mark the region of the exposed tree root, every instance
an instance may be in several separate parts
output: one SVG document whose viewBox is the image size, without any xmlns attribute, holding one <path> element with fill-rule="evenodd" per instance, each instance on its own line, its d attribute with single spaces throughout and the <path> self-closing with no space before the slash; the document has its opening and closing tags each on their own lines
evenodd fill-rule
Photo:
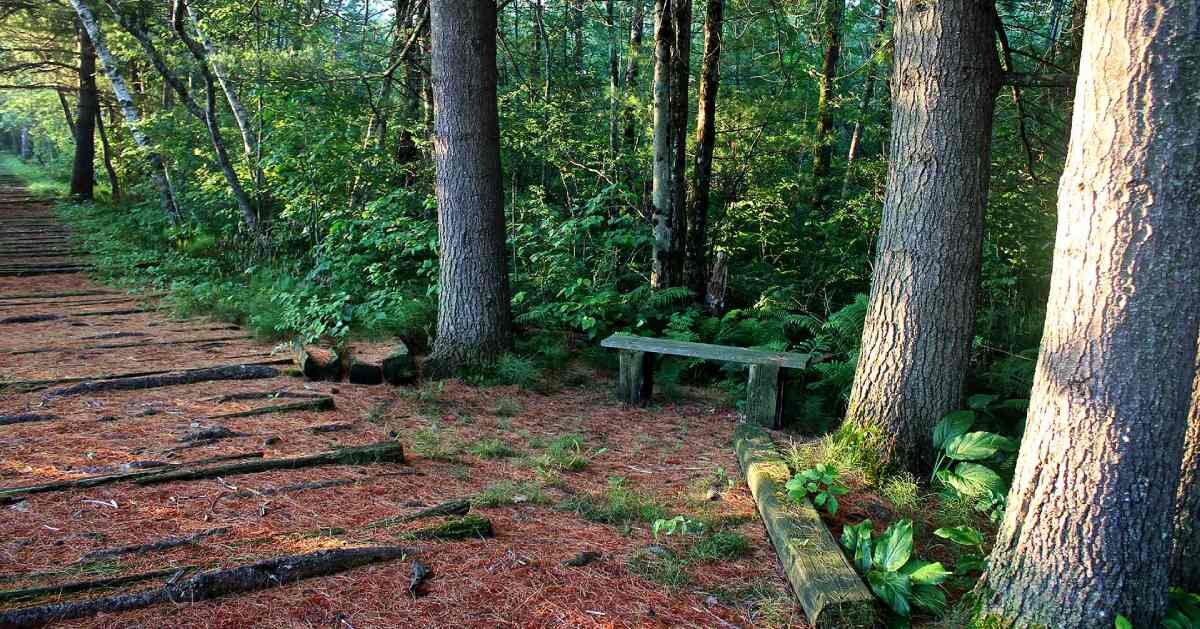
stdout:
<svg viewBox="0 0 1200 629">
<path fill-rule="evenodd" d="M 161 588 L 79 602 L 58 603 L 11 611 L 0 615 L 0 626 L 17 628 L 34 627 L 70 619 L 88 617 L 100 613 L 114 613 L 142 608 L 166 602 L 196 602 L 233 594 L 261 590 L 286 584 L 303 579 L 339 573 L 359 566 L 405 558 L 412 552 L 403 547 L 362 547 L 327 550 L 302 555 L 283 556 L 229 569 L 206 571 L 176 583 L 169 583 Z"/>
<path fill-rule="evenodd" d="M 86 553 L 76 563 L 82 563 L 126 555 L 160 551 L 193 544 L 205 538 L 224 535 L 228 533 L 230 529 L 226 527 L 208 529 L 185 537 L 170 537 L 154 542 L 103 549 Z"/>
</svg>

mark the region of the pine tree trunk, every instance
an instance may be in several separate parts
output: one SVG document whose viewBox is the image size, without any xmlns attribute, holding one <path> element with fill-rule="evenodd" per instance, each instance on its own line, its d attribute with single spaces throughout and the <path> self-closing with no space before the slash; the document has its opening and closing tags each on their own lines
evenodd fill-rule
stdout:
<svg viewBox="0 0 1200 629">
<path fill-rule="evenodd" d="M 107 47 L 103 33 L 91 10 L 83 0 L 70 0 L 72 5 L 90 38 L 111 85 L 135 144 L 145 152 L 150 166 L 150 175 L 160 195 L 161 208 L 177 223 L 180 219 L 179 210 L 164 162 L 140 127 L 140 116 L 131 93 L 120 71 L 115 59 Z"/>
<path fill-rule="evenodd" d="M 1200 324 L 1200 224 L 1195 220 L 1200 194 L 1190 176 L 1198 170 L 1200 103 L 1195 97 L 1200 86 L 1200 6 L 1196 2 L 1163 4 L 1152 0 L 1115 0 L 1091 4 L 1087 19 L 1068 160 L 1059 186 L 1058 229 L 1047 315 L 1024 438 L 1005 515 L 990 561 L 986 584 L 994 594 L 983 610 L 1022 625 L 1041 624 L 1062 629 L 1112 627 L 1117 613 L 1126 616 L 1137 627 L 1157 627 L 1166 609 L 1173 515 L 1196 365 L 1197 331 Z"/>
<path fill-rule="evenodd" d="M 633 0 L 633 12 L 630 24 L 630 34 L 624 82 L 625 114 L 624 146 L 630 151 L 636 146 L 638 114 L 637 110 L 638 90 L 637 82 L 643 37 L 644 25 L 644 12 L 645 0 Z"/>
<path fill-rule="evenodd" d="M 1171 583 L 1190 592 L 1200 592 L 1200 514 L 1200 361 L 1198 361 L 1196 376 L 1192 386 L 1185 451 L 1176 505 L 1175 534 L 1171 574 Z"/>
<path fill-rule="evenodd" d="M 860 355 L 847 412 L 847 423 L 868 435 L 879 449 L 880 461 L 917 470 L 932 462 L 931 428 L 941 416 L 960 407 L 973 334 L 980 269 L 984 209 L 987 197 L 993 106 L 999 83 L 998 63 L 994 48 L 993 15 L 989 4 L 970 1 L 901 0 L 897 5 L 893 91 L 892 155 L 871 291 Z"/>
<path fill-rule="evenodd" d="M 711 187 L 712 164 L 715 141 L 715 121 L 720 68 L 721 43 L 724 7 L 724 0 L 707 0 L 704 30 L 704 52 L 698 98 L 697 128 L 694 171 L 694 181 L 689 200 L 688 227 L 685 272 L 685 283 L 699 300 L 704 301 L 708 284 L 708 266 L 707 221 Z"/>
<path fill-rule="evenodd" d="M 79 79 L 79 89 L 74 134 L 75 148 L 70 187 L 70 195 L 77 200 L 91 200 L 94 195 L 95 171 L 95 122 L 99 106 L 99 101 L 95 79 L 96 65 L 96 53 L 91 41 L 85 29 L 79 28 L 78 33 L 80 54 Z"/>
<path fill-rule="evenodd" d="M 655 0 L 655 46 L 653 126 L 652 205 L 651 215 L 653 239 L 651 279 L 651 286 L 656 289 L 670 286 L 672 231 L 671 216 L 672 141 L 671 126 L 671 54 L 674 42 L 671 0 Z"/>
<path fill-rule="evenodd" d="M 832 110 L 833 84 L 836 78 L 842 43 L 842 25 L 845 6 L 845 0 L 825 0 L 823 15 L 823 36 L 824 54 L 818 87 L 817 122 L 815 141 L 816 146 L 813 165 L 814 187 L 812 205 L 819 212 L 823 211 L 829 191 L 829 179 L 831 166 L 833 142 L 832 133 L 833 123 Z"/>
<path fill-rule="evenodd" d="M 510 347 L 512 340 L 509 288 L 499 150 L 496 53 L 496 10 L 492 0 L 431 0 L 432 75 L 435 104 L 435 152 L 439 229 L 440 289 L 436 340 L 426 370 L 437 377 L 451 374 L 459 367 L 489 363 Z"/>
<path fill-rule="evenodd" d="M 692 0 L 672 0 L 674 40 L 671 68 L 671 151 L 672 155 L 671 180 L 671 231 L 670 282 L 671 286 L 683 286 L 688 227 L 687 204 L 688 185 L 687 178 L 687 142 L 689 115 L 690 58 L 692 31 Z"/>
<path fill-rule="evenodd" d="M 620 110 L 620 71 L 614 0 L 606 0 L 605 6 L 606 26 L 608 32 L 609 74 L 609 148 L 611 161 L 615 165 L 620 149 L 619 114 Z"/>
<path fill-rule="evenodd" d="M 870 62 L 859 110 L 859 116 L 854 125 L 849 146 L 841 196 L 846 199 L 853 177 L 853 167 L 859 153 L 863 130 L 866 121 L 870 119 L 870 106 L 873 100 L 878 71 L 878 60 L 873 58 Z M 879 55 L 879 50 L 885 43 L 888 9 L 890 0 L 880 0 L 877 18 L 877 28 L 872 55 Z"/>
</svg>

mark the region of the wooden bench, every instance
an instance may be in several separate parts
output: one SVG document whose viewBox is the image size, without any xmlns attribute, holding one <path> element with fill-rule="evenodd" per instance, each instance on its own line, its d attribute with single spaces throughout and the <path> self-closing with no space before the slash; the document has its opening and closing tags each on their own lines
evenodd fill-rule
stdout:
<svg viewBox="0 0 1200 629">
<path fill-rule="evenodd" d="M 628 404 L 643 405 L 649 401 L 652 393 L 655 355 L 667 355 L 744 364 L 749 365 L 748 392 L 745 409 L 746 418 L 766 427 L 780 427 L 783 403 L 782 389 L 785 379 L 783 369 L 801 369 L 806 367 L 812 358 L 809 354 L 788 353 L 646 337 L 624 334 L 614 334 L 601 342 L 602 347 L 619 350 L 619 373 L 617 389 L 617 397 Z"/>
</svg>

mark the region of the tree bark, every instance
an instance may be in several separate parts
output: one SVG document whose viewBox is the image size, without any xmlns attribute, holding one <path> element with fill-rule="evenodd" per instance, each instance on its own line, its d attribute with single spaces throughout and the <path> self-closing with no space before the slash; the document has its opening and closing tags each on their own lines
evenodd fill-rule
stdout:
<svg viewBox="0 0 1200 629">
<path fill-rule="evenodd" d="M 1196 376 L 1192 386 L 1185 451 L 1176 504 L 1175 529 L 1171 574 L 1171 584 L 1190 592 L 1200 592 L 1200 545 L 1200 360 L 1198 360 Z"/>
<path fill-rule="evenodd" d="M 70 0 L 93 45 L 114 92 L 133 140 L 146 153 L 150 168 L 150 175 L 160 195 L 161 208 L 176 222 L 181 219 L 164 161 L 140 127 L 140 116 L 131 93 L 117 64 L 106 44 L 103 33 L 93 13 L 83 0 Z"/>
<path fill-rule="evenodd" d="M 900 0 L 895 25 L 895 73 L 892 88 L 893 114 L 889 173 L 870 300 L 858 363 L 847 412 L 847 424 L 865 434 L 878 449 L 881 463 L 918 470 L 932 462 L 932 426 L 941 416 L 961 407 L 963 383 L 970 355 L 980 271 L 984 209 L 987 198 L 993 106 L 999 83 L 999 69 L 993 43 L 993 13 L 986 3 L 943 0 L 930 5 L 924 0 Z"/>
<path fill-rule="evenodd" d="M 78 31 L 80 58 L 79 74 L 79 87 L 76 122 L 74 131 L 75 147 L 70 186 L 70 195 L 77 200 L 92 200 L 94 195 L 95 173 L 95 122 L 99 106 L 99 101 L 95 79 L 96 65 L 96 53 L 86 30 L 81 27 Z"/>
<path fill-rule="evenodd" d="M 609 123 L 609 141 L 610 159 L 615 164 L 620 148 L 620 136 L 619 123 L 620 101 L 619 97 L 620 83 L 620 73 L 614 0 L 606 0 L 605 6 L 606 26 L 608 32 L 609 60 L 609 98 L 610 102 Z"/>
<path fill-rule="evenodd" d="M 707 0 L 704 30 L 704 52 L 698 98 L 696 150 L 692 187 L 689 202 L 685 273 L 685 283 L 699 300 L 704 300 L 708 284 L 709 267 L 707 237 L 707 219 L 711 188 L 712 165 L 715 140 L 715 121 L 719 79 L 724 0 Z"/>
<path fill-rule="evenodd" d="M 1200 309 L 1200 225 L 1195 221 L 1200 192 L 1190 177 L 1198 168 L 1200 102 L 1194 98 L 1200 85 L 1200 6 L 1193 2 L 1164 4 L 1147 0 L 1093 2 L 1088 11 L 1069 153 L 1059 189 L 1057 238 L 1047 315 L 1024 438 L 1005 515 L 990 561 L 986 583 L 994 594 L 983 609 L 1022 626 L 1041 624 L 1058 628 L 1111 627 L 1118 613 L 1138 627 L 1158 626 L 1166 610 L 1173 516 L 1194 377 Z"/>
<path fill-rule="evenodd" d="M 818 87 L 817 122 L 813 168 L 814 186 L 812 205 L 819 212 L 823 212 L 830 186 L 829 179 L 830 175 L 833 143 L 832 132 L 833 125 L 832 110 L 833 85 L 836 78 L 842 43 L 842 26 L 846 0 L 825 0 L 823 15 L 823 35 L 824 53 Z"/>
<path fill-rule="evenodd" d="M 103 119 L 103 112 L 98 108 L 96 112 L 96 126 L 101 142 L 103 153 L 103 161 L 110 186 L 110 199 L 114 202 L 121 200 L 121 193 L 119 181 L 117 174 L 113 165 L 112 154 L 112 150 L 107 135 Z"/>
<path fill-rule="evenodd" d="M 655 0 L 655 46 L 653 126 L 652 205 L 651 215 L 653 239 L 651 282 L 653 288 L 664 288 L 670 285 L 671 246 L 673 241 L 671 219 L 672 138 L 671 133 L 671 55 L 673 44 L 672 0 Z"/>
<path fill-rule="evenodd" d="M 859 116 L 854 125 L 851 137 L 843 183 L 842 198 L 846 198 L 853 178 L 853 167 L 859 153 L 863 130 L 866 122 L 870 117 L 870 106 L 874 96 L 875 86 L 879 70 L 878 60 L 874 57 L 870 62 L 859 111 Z M 889 4 L 891 0 L 880 0 L 877 18 L 877 29 L 872 54 L 877 56 L 881 47 L 885 45 L 886 28 Z"/>
<path fill-rule="evenodd" d="M 683 286 L 688 227 L 687 204 L 688 185 L 687 178 L 687 138 L 689 115 L 690 54 L 692 33 L 692 0 L 672 0 L 672 11 L 674 42 L 671 59 L 671 76 L 670 119 L 672 164 L 671 169 L 671 219 L 670 285 Z"/>
<path fill-rule="evenodd" d="M 630 35 L 624 80 L 625 116 L 624 146 L 631 150 L 635 147 L 637 138 L 637 126 L 638 76 L 644 27 L 644 12 L 645 0 L 633 0 L 632 15 L 630 25 Z"/>
<path fill-rule="evenodd" d="M 496 55 L 496 10 L 492 0 L 431 0 L 432 77 L 435 106 L 435 153 L 439 230 L 440 285 L 436 340 L 426 368 L 433 376 L 449 376 L 459 367 L 489 363 L 512 346 L 510 302 L 500 164 Z"/>
</svg>

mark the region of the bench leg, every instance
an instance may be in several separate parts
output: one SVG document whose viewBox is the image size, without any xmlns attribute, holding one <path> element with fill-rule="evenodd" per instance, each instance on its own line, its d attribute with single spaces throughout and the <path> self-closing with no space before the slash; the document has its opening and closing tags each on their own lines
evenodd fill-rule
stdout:
<svg viewBox="0 0 1200 629">
<path fill-rule="evenodd" d="M 745 413 L 748 421 L 769 428 L 781 428 L 783 398 L 782 391 L 783 380 L 780 367 L 776 365 L 755 364 L 750 366 L 747 398 L 745 408 Z"/>
<path fill-rule="evenodd" d="M 628 404 L 641 406 L 649 402 L 652 393 L 653 381 L 653 354 L 622 349 L 619 353 L 619 373 L 617 395 L 618 399 Z"/>
</svg>

